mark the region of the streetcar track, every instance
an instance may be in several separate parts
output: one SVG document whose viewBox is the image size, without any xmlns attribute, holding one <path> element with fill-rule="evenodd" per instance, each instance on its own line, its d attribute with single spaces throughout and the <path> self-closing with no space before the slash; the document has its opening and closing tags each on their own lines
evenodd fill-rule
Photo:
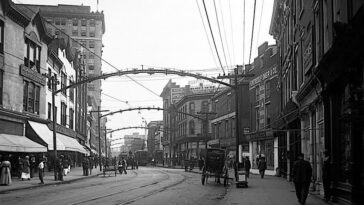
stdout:
<svg viewBox="0 0 364 205">
<path fill-rule="evenodd" d="M 161 182 L 169 179 L 171 177 L 168 174 L 164 173 L 164 174 L 168 176 L 162 179 L 158 179 L 163 181 L 155 181 L 151 183 L 144 185 L 132 188 L 133 189 L 123 190 L 119 191 L 108 194 L 103 195 L 99 196 L 89 199 L 81 201 L 79 201 L 75 203 L 71 203 L 68 205 L 74 205 L 81 204 L 92 201 L 97 200 L 108 197 L 119 194 L 124 193 L 126 193 L 140 188 L 144 188 L 150 186 L 152 186 L 156 184 L 161 183 Z M 162 172 L 162 173 L 164 172 L 160 171 L 158 172 Z"/>
<path fill-rule="evenodd" d="M 184 182 L 187 178 L 186 176 L 180 174 L 183 178 L 183 179 L 176 182 L 172 184 L 168 185 L 156 190 L 150 192 L 137 197 L 121 203 L 116 205 L 125 205 L 133 203 L 137 201 L 148 197 L 154 194 L 163 192 L 170 188 L 178 185 Z"/>
</svg>

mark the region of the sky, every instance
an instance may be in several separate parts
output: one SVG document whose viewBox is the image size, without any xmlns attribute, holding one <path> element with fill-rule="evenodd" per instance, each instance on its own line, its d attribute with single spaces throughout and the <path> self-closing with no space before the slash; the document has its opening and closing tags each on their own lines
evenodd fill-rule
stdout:
<svg viewBox="0 0 364 205">
<path fill-rule="evenodd" d="M 133 68 L 162 68 L 172 68 L 215 77 L 223 73 L 215 50 L 202 0 L 100 0 L 97 7 L 97 0 L 12 0 L 16 3 L 58 5 L 56 4 L 89 5 L 92 11 L 104 11 L 106 29 L 103 39 L 104 48 L 102 58 L 121 70 Z M 274 0 L 256 0 L 256 8 L 252 50 L 250 56 L 250 50 L 254 4 L 254 0 L 205 0 L 206 9 L 221 62 L 226 73 L 237 65 L 251 62 L 257 55 L 257 47 L 267 40 L 269 44 L 275 44 L 273 38 L 269 34 L 269 28 Z M 159 96 L 169 79 L 183 86 L 195 79 L 176 76 L 138 74 L 129 76 L 154 92 L 152 92 L 134 82 L 125 76 L 109 78 L 102 82 L 102 100 L 101 109 L 113 111 L 134 107 L 162 107 L 162 100 Z M 112 129 L 133 126 L 141 126 L 155 120 L 163 120 L 162 111 L 130 111 L 108 117 L 107 128 Z M 126 134 L 137 132 L 144 134 L 146 130 L 140 129 L 113 132 L 112 139 L 121 138 Z M 102 69 L 104 73 L 114 72 L 117 70 L 103 62 Z M 245 39 L 244 37 L 244 3 L 245 1 Z"/>
</svg>

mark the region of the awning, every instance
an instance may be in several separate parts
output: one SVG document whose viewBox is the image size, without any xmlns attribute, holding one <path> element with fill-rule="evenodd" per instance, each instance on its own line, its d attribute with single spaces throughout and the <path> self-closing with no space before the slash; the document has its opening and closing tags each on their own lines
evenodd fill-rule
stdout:
<svg viewBox="0 0 364 205">
<path fill-rule="evenodd" d="M 62 151 L 74 151 L 86 154 L 88 153 L 79 143 L 76 139 L 67 136 L 59 133 L 56 133 L 56 140 L 57 150 Z M 53 131 L 50 130 L 46 124 L 36 122 L 32 121 L 29 121 L 29 123 L 32 128 L 36 133 L 48 146 L 48 150 L 53 150 Z"/>
<path fill-rule="evenodd" d="M 46 147 L 35 142 L 31 140 L 24 136 L 13 135 L 7 134 L 0 134 L 0 151 L 11 152 L 47 152 L 47 148 Z"/>
<path fill-rule="evenodd" d="M 61 139 L 60 140 L 65 146 L 65 150 L 68 151 L 72 151 L 79 152 L 83 154 L 89 154 L 89 152 L 85 150 L 81 144 L 75 139 L 59 133 L 57 133 L 57 139 Z"/>
<path fill-rule="evenodd" d="M 98 155 L 99 154 L 95 149 L 91 149 L 91 152 L 94 154 Z"/>
<path fill-rule="evenodd" d="M 28 121 L 30 125 L 32 128 L 36 133 L 48 146 L 48 150 L 53 150 L 53 133 L 48 127 L 46 124 L 30 121 Z M 56 139 L 57 150 L 63 151 L 65 150 L 65 146 L 57 136 Z"/>
</svg>

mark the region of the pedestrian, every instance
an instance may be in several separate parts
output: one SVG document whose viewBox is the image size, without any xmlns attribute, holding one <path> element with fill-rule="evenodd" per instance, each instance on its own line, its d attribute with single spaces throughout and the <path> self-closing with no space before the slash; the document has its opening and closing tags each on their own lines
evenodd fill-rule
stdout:
<svg viewBox="0 0 364 205">
<path fill-rule="evenodd" d="M 44 184 L 43 177 L 44 179 L 44 158 L 41 158 L 39 163 L 38 166 L 39 175 L 40 183 L 38 184 Z"/>
<path fill-rule="evenodd" d="M 249 177 L 251 167 L 251 163 L 248 156 L 245 158 L 244 164 L 246 176 L 248 179 Z"/>
<path fill-rule="evenodd" d="M 57 175 L 57 180 L 62 181 L 63 181 L 63 162 L 62 164 L 63 159 L 63 155 L 60 156 L 60 157 L 56 159 L 55 164 L 56 171 Z"/>
<path fill-rule="evenodd" d="M 30 180 L 30 167 L 29 156 L 26 156 L 23 160 L 22 164 L 22 168 L 21 179 L 23 180 L 25 179 Z"/>
<path fill-rule="evenodd" d="M 18 157 L 17 170 L 18 178 L 21 179 L 22 171 L 23 164 L 23 160 L 21 156 Z"/>
<path fill-rule="evenodd" d="M 62 161 L 62 165 L 63 171 L 62 169 L 63 173 L 63 176 L 67 176 L 69 167 L 69 162 L 67 158 L 68 157 L 63 157 Z"/>
<path fill-rule="evenodd" d="M 30 162 L 29 160 L 30 164 L 30 178 L 33 178 L 34 174 L 36 170 L 36 160 L 34 155 L 30 155 Z"/>
<path fill-rule="evenodd" d="M 122 163 L 121 161 L 122 165 L 122 173 L 123 171 L 126 175 L 127 173 L 126 169 L 127 165 L 126 161 L 123 157 L 122 159 Z"/>
<path fill-rule="evenodd" d="M 11 171 L 10 173 L 11 168 L 11 164 L 8 156 L 4 156 L 2 160 L 1 159 L 0 170 L 0 185 L 11 185 L 12 181 L 11 178 Z"/>
<path fill-rule="evenodd" d="M 266 162 L 265 157 L 260 157 L 258 165 L 258 169 L 262 179 L 263 178 L 264 178 L 266 167 L 267 169 L 267 165 Z"/>
<path fill-rule="evenodd" d="M 82 162 L 83 168 L 83 176 L 88 176 L 89 162 L 86 156 L 85 158 L 84 156 L 83 160 L 83 164 Z"/>
<path fill-rule="evenodd" d="M 326 201 L 329 201 L 331 196 L 331 187 L 330 189 L 331 181 L 331 175 L 330 171 L 331 167 L 330 163 L 331 157 L 330 159 L 329 151 L 327 150 L 325 150 L 324 153 L 323 165 L 322 170 L 322 175 L 324 191 L 324 197 Z"/>
<path fill-rule="evenodd" d="M 294 162 L 293 171 L 293 181 L 295 186 L 296 194 L 298 201 L 301 205 L 305 204 L 308 193 L 309 188 L 312 175 L 312 168 L 309 162 L 304 160 L 304 156 L 301 152 L 298 156 L 298 160 Z"/>
<path fill-rule="evenodd" d="M 88 165 L 89 169 L 89 175 L 92 175 L 92 170 L 94 165 L 93 164 L 93 160 L 90 156 L 89 159 L 89 167 Z"/>
</svg>

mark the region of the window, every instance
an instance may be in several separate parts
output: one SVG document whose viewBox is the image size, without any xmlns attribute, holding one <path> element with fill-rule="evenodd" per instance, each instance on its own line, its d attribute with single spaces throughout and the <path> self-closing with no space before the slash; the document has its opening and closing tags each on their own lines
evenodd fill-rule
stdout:
<svg viewBox="0 0 364 205">
<path fill-rule="evenodd" d="M 94 59 L 94 54 L 90 53 L 89 55 L 89 59 Z"/>
<path fill-rule="evenodd" d="M 70 88 L 69 91 L 69 98 L 72 103 L 74 100 L 74 88 Z M 73 83 L 71 79 L 69 82 L 69 85 L 72 85 Z"/>
<path fill-rule="evenodd" d="M 91 27 L 95 27 L 95 20 L 93 19 L 91 19 L 89 24 Z"/>
<path fill-rule="evenodd" d="M 229 96 L 227 99 L 227 111 L 230 112 L 231 110 L 231 99 Z"/>
<path fill-rule="evenodd" d="M 81 22 L 81 26 L 87 26 L 87 20 L 86 19 L 82 19 Z"/>
<path fill-rule="evenodd" d="M 81 36 L 85 37 L 87 34 L 86 30 L 81 30 Z"/>
<path fill-rule="evenodd" d="M 65 126 L 66 124 L 66 113 L 67 107 L 65 103 L 63 102 L 61 102 L 61 125 Z"/>
<path fill-rule="evenodd" d="M 47 78 L 47 86 L 50 91 L 52 87 L 50 86 L 52 86 L 52 82 L 51 82 L 50 78 Z M 48 76 L 51 76 L 52 72 L 50 68 L 48 68 Z"/>
<path fill-rule="evenodd" d="M 4 71 L 0 70 L 0 107 L 2 105 L 3 93 L 3 72 Z"/>
<path fill-rule="evenodd" d="M 195 114 L 195 106 L 194 102 L 190 102 L 189 107 L 189 113 L 191 114 Z"/>
<path fill-rule="evenodd" d="M 227 120 L 225 121 L 226 125 L 226 134 L 227 138 L 230 138 L 231 137 L 231 133 L 230 124 L 229 120 Z"/>
<path fill-rule="evenodd" d="M 54 80 L 58 81 L 58 77 L 57 74 L 54 74 L 53 79 L 54 77 Z M 57 83 L 54 83 L 53 87 L 54 85 L 54 88 L 52 89 L 57 90 Z"/>
<path fill-rule="evenodd" d="M 78 19 L 73 19 L 72 22 L 73 26 L 78 26 Z"/>
<path fill-rule="evenodd" d="M 61 20 L 57 18 L 56 20 L 55 18 L 55 23 L 56 25 L 60 25 L 61 24 Z"/>
<path fill-rule="evenodd" d="M 266 124 L 265 126 L 267 126 L 264 128 L 269 128 L 271 123 L 271 108 L 270 104 L 266 104 L 265 107 Z"/>
<path fill-rule="evenodd" d="M 256 86 L 255 93 L 256 94 L 255 97 L 256 95 L 255 99 L 257 103 L 259 100 L 259 86 L 260 85 Z"/>
<path fill-rule="evenodd" d="M 89 33 L 90 37 L 95 37 L 95 32 L 94 31 L 90 31 Z"/>
<path fill-rule="evenodd" d="M 61 89 L 65 88 L 67 86 L 67 82 L 66 84 L 67 80 L 67 77 L 65 73 L 63 71 L 61 74 Z M 62 92 L 65 96 L 66 94 L 66 90 L 63 90 Z"/>
<path fill-rule="evenodd" d="M 80 43 L 82 47 L 86 47 L 86 41 L 85 40 L 81 40 Z"/>
<path fill-rule="evenodd" d="M 4 51 L 4 24 L 1 20 L 0 23 L 0 53 L 2 53 L 3 55 Z"/>
<path fill-rule="evenodd" d="M 24 111 L 32 113 L 39 114 L 40 87 L 36 85 L 32 82 L 24 81 L 23 86 L 23 111 Z"/>
<path fill-rule="evenodd" d="M 72 36 L 78 36 L 78 30 L 72 30 Z"/>
<path fill-rule="evenodd" d="M 270 81 L 269 80 L 265 82 L 265 98 L 269 98 L 270 96 L 270 90 L 271 84 L 270 86 Z"/>
<path fill-rule="evenodd" d="M 69 111 L 69 128 L 72 129 L 73 129 L 74 119 L 74 112 L 72 108 L 70 108 Z"/>
<path fill-rule="evenodd" d="M 61 21 L 61 25 L 66 25 L 66 19 L 62 18 Z"/>
<path fill-rule="evenodd" d="M 260 121 L 259 112 L 259 108 L 256 108 L 255 111 L 256 121 L 255 119 L 256 123 L 256 126 L 255 124 L 256 130 L 256 131 L 259 130 L 259 119 Z"/>
<path fill-rule="evenodd" d="M 208 104 L 209 104 L 208 101 L 204 100 L 206 101 L 202 101 L 201 106 L 201 111 L 204 112 L 208 112 L 209 111 Z"/>
<path fill-rule="evenodd" d="M 89 48 L 94 48 L 95 46 L 95 41 L 89 41 Z"/>
<path fill-rule="evenodd" d="M 189 123 L 189 134 L 195 134 L 195 124 L 193 120 L 192 119 Z"/>
<path fill-rule="evenodd" d="M 39 74 L 40 72 L 40 62 L 41 50 L 40 46 L 39 46 L 30 40 L 26 38 L 25 43 L 24 64 L 27 67 L 31 69 L 36 70 Z"/>
<path fill-rule="evenodd" d="M 94 65 L 90 65 L 88 66 L 89 70 L 94 70 L 94 68 L 95 70 Z"/>
<path fill-rule="evenodd" d="M 314 7 L 314 14 L 315 32 L 315 62 L 316 66 L 317 66 L 321 58 L 321 51 L 320 47 L 321 41 L 321 29 L 322 25 L 320 18 L 320 13 L 319 4 L 321 4 L 317 1 Z"/>
<path fill-rule="evenodd" d="M 48 119 L 51 120 L 52 118 L 51 114 L 52 112 L 52 104 L 50 103 L 48 103 L 48 113 L 47 111 L 48 115 Z"/>
</svg>

